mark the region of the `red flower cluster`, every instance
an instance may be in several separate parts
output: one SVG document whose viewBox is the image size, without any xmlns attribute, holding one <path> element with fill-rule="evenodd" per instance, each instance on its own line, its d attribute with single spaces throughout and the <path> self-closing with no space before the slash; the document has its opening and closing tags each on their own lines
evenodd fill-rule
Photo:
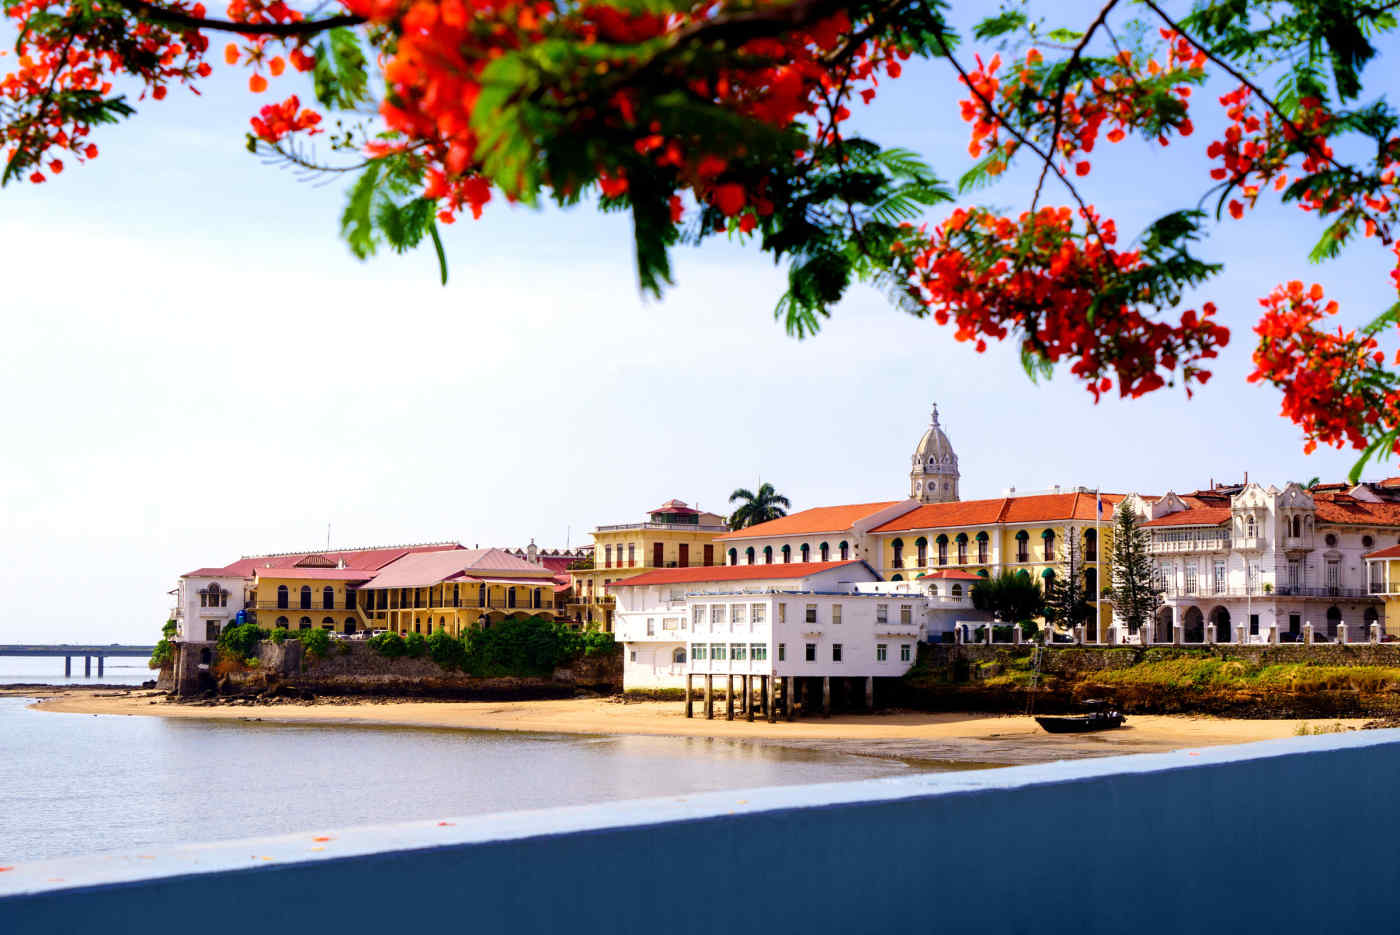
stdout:
<svg viewBox="0 0 1400 935">
<path fill-rule="evenodd" d="M 1066 89 L 1060 109 L 1059 137 L 1051 141 L 1056 116 L 1050 102 L 1054 99 L 1058 81 L 1039 50 L 1031 48 L 1021 63 L 1010 66 L 999 76 L 1002 63 L 999 54 L 984 64 L 980 56 L 975 57 L 977 65 L 963 82 L 973 94 L 960 102 L 962 118 L 974 124 L 968 152 L 975 158 L 1000 151 L 1004 156 L 988 165 L 990 174 L 999 174 L 1019 144 L 1013 137 L 1003 137 L 1003 118 L 1022 114 L 1032 122 L 1032 136 L 1053 144 L 1055 155 L 1074 162 L 1075 175 L 1087 175 L 1091 167 L 1087 160 L 1074 161 L 1076 156 L 1093 150 L 1105 122 L 1111 125 L 1106 139 L 1115 143 L 1125 138 L 1125 130 L 1143 123 L 1153 115 L 1153 102 L 1132 52 L 1122 51 L 1115 60 L 1120 70 L 1106 77 L 1099 75 Z M 1183 102 L 1182 115 L 1173 115 L 1170 125 L 1182 136 L 1189 136 L 1194 130 L 1184 106 L 1192 91 L 1188 84 L 1202 81 L 1206 56 L 1169 29 L 1159 31 L 1166 42 L 1164 64 L 1150 57 L 1141 66 L 1154 83 L 1175 84 L 1170 91 Z M 1159 141 L 1165 146 L 1169 139 L 1161 134 Z"/>
<path fill-rule="evenodd" d="M 1283 390 L 1282 414 L 1301 426 L 1306 436 L 1305 453 L 1312 453 L 1320 443 L 1342 448 L 1348 443 L 1357 450 L 1368 447 L 1367 434 L 1377 426 L 1400 426 L 1400 391 L 1395 376 L 1384 369 L 1385 357 L 1374 335 L 1338 329 L 1333 333 L 1321 330 L 1316 325 L 1339 310 L 1335 300 L 1322 305 L 1324 290 L 1316 283 L 1307 288 L 1297 280 L 1279 286 L 1259 302 L 1266 310 L 1254 330 L 1261 340 L 1253 355 L 1255 370 L 1247 377 L 1250 382 L 1265 381 Z"/>
<path fill-rule="evenodd" d="M 717 4 L 699 4 L 689 16 L 630 13 L 608 6 L 567 7 L 545 0 L 345 0 L 350 11 L 393 29 L 399 34 L 384 68 L 389 94 L 380 111 L 390 128 L 401 135 L 401 142 L 371 152 L 408 151 L 425 167 L 425 195 L 441 201 L 440 219 L 451 222 L 463 208 L 478 216 L 492 191 L 480 174 L 483 151 L 473 125 L 484 70 L 505 52 L 558 35 L 597 44 L 633 44 L 651 41 L 696 25 L 723 11 Z M 666 79 L 683 83 L 693 94 L 740 114 L 781 128 L 802 117 L 814 118 L 819 136 L 833 135 L 837 123 L 849 115 L 843 101 L 859 92 L 866 101 L 873 95 L 879 67 L 894 77 L 900 70 L 893 51 L 865 44 L 855 57 L 850 76 L 838 79 L 825 59 L 853 30 L 844 12 L 805 29 L 744 44 L 745 65 L 696 76 L 675 69 Z M 774 210 L 760 185 L 727 175 L 732 150 L 712 151 L 705 140 L 663 126 L 670 114 L 625 81 L 614 94 L 578 109 L 575 130 L 582 139 L 602 128 L 631 140 L 632 151 L 660 167 L 674 170 L 676 192 L 689 189 L 701 203 L 711 204 L 743 230 L 754 227 L 754 218 Z M 604 152 L 592 178 L 543 180 L 566 191 L 597 179 L 611 198 L 628 191 L 626 159 Z M 633 63 L 620 56 L 617 61 L 588 62 L 577 78 L 579 87 Z"/>
<path fill-rule="evenodd" d="M 292 95 L 280 104 L 268 105 L 262 108 L 258 116 L 253 117 L 250 121 L 256 135 L 268 143 L 276 143 L 284 136 L 290 133 L 305 131 L 308 136 L 323 132 L 317 127 L 322 118 L 320 114 L 308 109 L 300 109 L 300 101 L 296 95 Z"/>
<path fill-rule="evenodd" d="M 134 19 L 115 6 L 99 11 L 102 17 L 122 21 L 118 27 L 102 28 L 92 25 L 93 10 L 67 0 L 20 0 L 5 5 L 5 12 L 21 35 L 16 47 L 18 68 L 0 78 L 0 98 L 10 102 L 17 117 L 0 126 L 0 150 L 8 166 L 13 160 L 35 167 L 28 177 L 34 183 L 46 181 L 40 165 L 57 174 L 64 169 L 60 154 L 69 153 L 78 162 L 97 157 L 97 147 L 85 141 L 92 127 L 82 116 L 65 115 L 54 96 L 72 92 L 92 92 L 105 97 L 111 90 L 113 76 L 128 75 L 137 79 L 156 101 L 164 98 L 171 83 L 192 85 L 194 79 L 211 73 L 203 58 L 209 42 L 198 30 L 178 30 Z M 201 3 L 187 4 L 176 0 L 167 4 L 168 8 L 200 18 L 206 13 Z"/>
<path fill-rule="evenodd" d="M 1094 223 L 1099 235 L 1076 232 L 1076 215 L 1068 207 L 1048 208 L 1013 219 L 978 210 L 957 209 L 914 254 L 915 286 L 940 325 L 954 321 L 958 341 L 975 341 L 978 352 L 985 350 L 987 338 L 1001 340 L 1016 333 L 1024 350 L 1051 363 L 1072 359 L 1071 371 L 1086 382 L 1096 401 L 1117 382 L 1121 396 L 1137 397 L 1161 387 L 1178 367 L 1189 395 L 1192 383 L 1206 383 L 1211 373 L 1197 366 L 1229 342 L 1229 330 L 1213 321 L 1214 305 L 1207 303 L 1200 314 L 1188 309 L 1176 325 L 1150 319 L 1127 303 L 1102 301 L 1102 296 L 1118 275 L 1141 265 L 1137 251 L 1117 252 L 1115 225 L 1092 214 L 1077 220 Z"/>
<path fill-rule="evenodd" d="M 1212 142 L 1206 152 L 1211 160 L 1220 159 L 1222 164 L 1211 170 L 1211 177 L 1218 181 L 1228 179 L 1240 185 L 1244 202 L 1233 198 L 1227 206 L 1232 217 L 1240 218 L 1246 206 L 1254 207 L 1262 188 L 1270 184 L 1280 191 L 1288 184 L 1287 162 L 1300 146 L 1305 148 L 1301 168 L 1303 173 L 1310 174 L 1324 169 L 1333 152 L 1326 138 L 1334 119 L 1316 98 L 1303 98 L 1299 103 L 1299 113 L 1291 126 L 1276 120 L 1273 113 L 1265 113 L 1262 118 L 1252 111 L 1253 94 L 1248 87 L 1242 86 L 1218 99 L 1231 122 L 1222 140 Z M 1304 210 L 1320 210 L 1327 214 L 1341 205 L 1329 205 L 1329 192 L 1309 191 L 1300 203 Z M 1301 140 L 1293 126 L 1307 136 Z"/>
</svg>

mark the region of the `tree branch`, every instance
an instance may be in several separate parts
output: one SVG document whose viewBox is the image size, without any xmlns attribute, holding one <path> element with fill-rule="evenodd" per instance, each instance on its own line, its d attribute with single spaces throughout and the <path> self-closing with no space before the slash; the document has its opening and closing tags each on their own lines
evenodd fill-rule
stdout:
<svg viewBox="0 0 1400 935">
<path fill-rule="evenodd" d="M 144 20 L 190 29 L 204 29 L 253 36 L 298 37 L 315 35 L 334 28 L 360 25 L 366 22 L 365 18 L 356 15 L 346 14 L 316 20 L 281 23 L 245 23 L 196 17 L 187 13 L 144 0 L 115 0 L 121 7 Z"/>
<path fill-rule="evenodd" d="M 1106 24 L 1106 17 L 1119 0 L 1110 0 L 1100 10 L 1096 18 L 1090 25 L 1079 42 L 1074 48 L 1061 76 L 1054 101 L 1054 122 L 1049 146 L 1051 153 L 1057 153 L 1060 135 L 1063 125 L 1063 105 L 1071 76 L 1090 40 L 1099 27 Z M 1034 216 L 1050 165 L 1047 161 L 1042 167 L 1031 202 L 1030 213 Z"/>
</svg>

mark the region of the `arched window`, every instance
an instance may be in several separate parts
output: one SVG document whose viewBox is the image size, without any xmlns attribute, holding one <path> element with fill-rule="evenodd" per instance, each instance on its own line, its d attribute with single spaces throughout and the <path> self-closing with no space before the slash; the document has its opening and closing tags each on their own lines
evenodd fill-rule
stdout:
<svg viewBox="0 0 1400 935">
<path fill-rule="evenodd" d="M 956 583 L 952 585 L 951 592 L 954 598 L 962 598 L 962 585 Z"/>
<path fill-rule="evenodd" d="M 830 550 L 828 542 L 822 542 L 819 546 L 819 551 L 820 561 L 825 562 L 830 561 Z"/>
<path fill-rule="evenodd" d="M 286 585 L 279 585 L 277 589 L 277 609 L 287 609 L 289 605 L 289 593 Z"/>
<path fill-rule="evenodd" d="M 781 549 L 782 553 L 782 560 L 784 564 L 791 563 L 791 546 L 787 544 L 784 544 Z"/>
<path fill-rule="evenodd" d="M 276 619 L 275 628 L 287 628 L 289 622 L 287 616 L 280 616 Z"/>
<path fill-rule="evenodd" d="M 1042 589 L 1047 598 L 1052 594 L 1055 585 L 1056 577 L 1054 570 L 1047 568 L 1042 573 L 1043 584 Z"/>
<path fill-rule="evenodd" d="M 1292 519 L 1292 536 L 1296 538 L 1300 538 L 1302 534 L 1302 517 L 1296 514 Z"/>
<path fill-rule="evenodd" d="M 728 561 L 731 566 L 737 565 L 738 551 L 734 548 L 730 548 L 728 551 Z M 749 564 L 752 564 L 752 551 L 751 547 L 748 551 L 749 559 Z"/>
<path fill-rule="evenodd" d="M 921 536 L 915 541 L 916 553 L 916 567 L 923 567 L 927 565 L 927 549 L 928 541 L 925 537 Z"/>
<path fill-rule="evenodd" d="M 335 628 L 334 620 L 330 617 L 324 617 L 320 628 L 327 630 L 334 630 Z"/>
<path fill-rule="evenodd" d="M 948 547 L 949 541 L 946 535 L 940 534 L 937 539 L 938 564 L 942 566 L 946 565 L 948 561 Z"/>
<path fill-rule="evenodd" d="M 323 604 L 323 609 L 334 609 L 334 592 L 333 587 L 328 585 L 323 588 L 322 600 Z"/>
<path fill-rule="evenodd" d="M 1095 529 L 1086 529 L 1084 533 L 1084 561 L 1097 561 L 1097 535 Z"/>
<path fill-rule="evenodd" d="M 1028 545 L 1029 535 L 1027 531 L 1022 530 L 1017 532 L 1015 537 L 1017 544 L 1017 551 L 1016 558 L 1017 562 L 1024 563 L 1029 561 Z"/>
<path fill-rule="evenodd" d="M 673 664 L 685 664 L 686 660 L 686 652 L 684 648 L 680 647 L 673 649 L 672 658 Z"/>
<path fill-rule="evenodd" d="M 934 584 L 930 586 L 930 590 L 929 588 L 930 595 L 935 597 L 939 595 L 939 590 L 938 585 Z"/>
<path fill-rule="evenodd" d="M 838 545 L 839 559 L 845 561 L 849 560 L 849 545 L 847 541 L 843 541 Z"/>
<path fill-rule="evenodd" d="M 957 549 L 957 563 L 960 565 L 967 563 L 967 558 L 968 536 L 964 533 L 959 533 L 956 539 Z"/>
<path fill-rule="evenodd" d="M 312 620 L 308 617 L 304 616 L 300 618 L 298 626 L 299 630 L 310 630 L 312 627 Z"/>
<path fill-rule="evenodd" d="M 312 592 L 310 586 L 304 584 L 300 589 L 300 609 L 310 609 L 312 606 Z"/>
<path fill-rule="evenodd" d="M 989 535 L 984 531 L 977 533 L 978 553 L 977 562 L 980 564 L 986 564 L 989 559 Z"/>
<path fill-rule="evenodd" d="M 1048 529 L 1042 532 L 1043 546 L 1043 558 L 1047 561 L 1053 560 L 1054 552 L 1055 534 L 1053 530 Z"/>
<path fill-rule="evenodd" d="M 1245 536 L 1248 538 L 1254 538 L 1257 534 L 1257 524 L 1254 515 L 1250 515 L 1246 517 L 1245 528 Z"/>
<path fill-rule="evenodd" d="M 773 564 L 773 548 L 770 546 L 764 546 L 764 564 Z"/>
<path fill-rule="evenodd" d="M 755 549 L 752 547 L 748 547 L 745 552 L 746 560 L 746 564 L 751 565 L 755 564 Z"/>
<path fill-rule="evenodd" d="M 903 579 L 902 574 L 895 573 L 891 578 L 890 581 L 902 581 Z"/>
<path fill-rule="evenodd" d="M 892 566 L 896 568 L 903 568 L 903 554 L 904 544 L 902 538 L 895 538 L 892 543 L 893 555 Z"/>
<path fill-rule="evenodd" d="M 800 547 L 801 562 L 805 564 L 810 561 L 810 545 L 804 542 Z"/>
</svg>

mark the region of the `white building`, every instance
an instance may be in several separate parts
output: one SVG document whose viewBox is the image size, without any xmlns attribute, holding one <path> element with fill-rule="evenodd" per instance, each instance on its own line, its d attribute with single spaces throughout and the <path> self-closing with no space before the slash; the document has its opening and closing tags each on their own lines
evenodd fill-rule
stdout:
<svg viewBox="0 0 1400 935">
<path fill-rule="evenodd" d="M 228 573 L 225 569 L 205 568 L 181 576 L 176 591 L 176 605 L 172 612 L 176 625 L 176 639 L 182 642 L 214 641 L 223 629 L 236 621 L 238 613 L 244 610 L 251 593 L 251 577 Z"/>
<path fill-rule="evenodd" d="M 1281 489 L 1251 483 L 1214 487 L 1184 495 L 1169 493 L 1151 505 L 1152 518 L 1143 524 L 1151 533 L 1150 547 L 1164 599 L 1152 636 L 1154 641 L 1171 641 L 1178 626 L 1185 642 L 1265 642 L 1273 629 L 1281 641 L 1300 640 L 1305 624 L 1311 624 L 1315 634 L 1335 640 L 1344 625 L 1348 641 L 1366 640 L 1372 623 L 1384 623 L 1382 599 L 1368 592 L 1364 554 L 1394 542 L 1400 530 L 1400 504 L 1391 499 L 1399 493 L 1383 484 L 1319 485 L 1308 490 L 1293 482 Z"/>
<path fill-rule="evenodd" d="M 763 566 L 728 566 L 660 570 L 615 583 L 611 588 L 617 596 L 616 635 L 624 644 L 624 688 L 682 688 L 687 675 L 898 677 L 913 663 L 926 612 L 922 593 L 857 591 L 879 579 L 865 562 L 851 561 Z"/>
</svg>

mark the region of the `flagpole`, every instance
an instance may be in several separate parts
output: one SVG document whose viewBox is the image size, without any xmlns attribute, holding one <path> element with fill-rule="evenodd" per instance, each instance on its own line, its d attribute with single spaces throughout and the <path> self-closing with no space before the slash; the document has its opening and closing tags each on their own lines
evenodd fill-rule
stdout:
<svg viewBox="0 0 1400 935">
<path fill-rule="evenodd" d="M 1096 592 L 1094 598 L 1094 603 L 1096 619 L 1096 628 L 1099 632 L 1101 643 L 1102 641 L 1104 625 L 1102 619 L 1100 598 L 1103 588 L 1101 569 L 1101 556 L 1103 548 L 1100 525 L 1102 513 L 1101 487 L 1096 490 L 1095 542 L 1096 546 Z"/>
</svg>

